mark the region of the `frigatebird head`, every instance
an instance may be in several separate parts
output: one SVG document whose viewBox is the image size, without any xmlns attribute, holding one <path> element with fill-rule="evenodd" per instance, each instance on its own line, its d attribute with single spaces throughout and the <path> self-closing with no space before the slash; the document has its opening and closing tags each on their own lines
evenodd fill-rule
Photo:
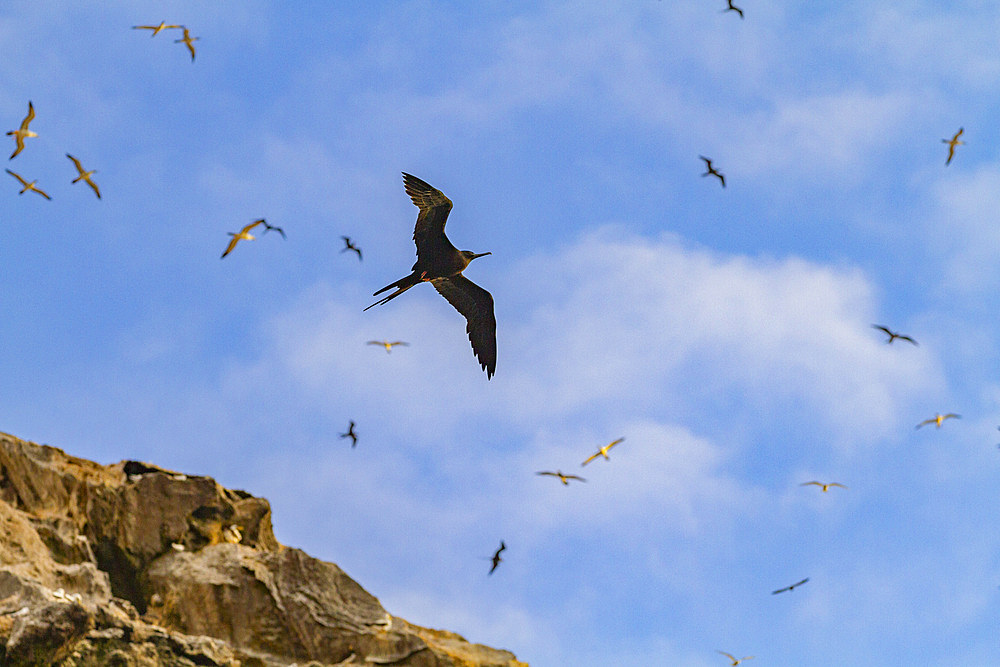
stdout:
<svg viewBox="0 0 1000 667">
<path fill-rule="evenodd" d="M 487 255 L 491 255 L 491 252 L 479 253 L 475 253 L 471 251 L 467 250 L 462 250 L 461 254 L 466 260 L 466 265 L 473 260 L 473 259 Z"/>
</svg>

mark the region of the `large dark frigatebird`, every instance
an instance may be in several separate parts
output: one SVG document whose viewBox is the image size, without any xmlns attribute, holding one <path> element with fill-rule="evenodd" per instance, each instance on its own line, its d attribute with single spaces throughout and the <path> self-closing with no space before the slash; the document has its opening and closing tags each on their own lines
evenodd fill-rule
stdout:
<svg viewBox="0 0 1000 667">
<path fill-rule="evenodd" d="M 439 293 L 466 318 L 468 335 L 475 355 L 490 379 L 494 373 L 496 364 L 496 323 L 493 298 L 490 293 L 463 276 L 462 272 L 473 259 L 489 254 L 456 249 L 445 234 L 444 228 L 453 204 L 443 193 L 420 179 L 403 172 L 405 190 L 419 210 L 413 234 L 417 256 L 411 274 L 378 290 L 373 296 L 391 289 L 395 291 L 365 309 L 386 303 L 421 282 L 430 282 Z"/>
</svg>

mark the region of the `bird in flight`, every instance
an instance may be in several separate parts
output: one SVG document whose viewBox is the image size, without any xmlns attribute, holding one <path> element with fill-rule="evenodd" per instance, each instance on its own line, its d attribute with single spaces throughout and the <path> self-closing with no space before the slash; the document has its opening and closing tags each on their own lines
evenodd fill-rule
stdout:
<svg viewBox="0 0 1000 667">
<path fill-rule="evenodd" d="M 352 448 L 356 448 L 358 437 L 355 431 L 355 423 L 352 419 L 349 424 L 349 428 L 347 432 L 340 434 L 339 438 L 351 438 L 352 442 Z"/>
<path fill-rule="evenodd" d="M 35 113 L 31 101 L 29 101 L 28 113 L 21 123 L 19 129 L 6 132 L 6 136 L 15 136 L 16 148 L 9 159 L 12 159 L 20 153 L 24 147 L 24 139 L 39 136 L 34 132 L 29 129 L 29 124 L 35 117 Z"/>
<path fill-rule="evenodd" d="M 157 34 L 162 30 L 167 29 L 179 29 L 184 27 L 181 25 L 168 25 L 164 22 L 160 22 L 162 23 L 156 26 L 148 25 L 137 26 L 133 26 L 132 29 L 146 29 L 152 31 L 151 36 L 155 36 Z"/>
<path fill-rule="evenodd" d="M 600 448 L 597 452 L 586 459 L 580 466 L 585 466 L 591 461 L 602 455 L 604 459 L 609 459 L 608 455 L 608 451 L 613 447 L 624 440 L 624 438 L 620 438 Z"/>
<path fill-rule="evenodd" d="M 936 428 L 940 428 L 943 421 L 949 418 L 960 418 L 960 415 L 952 413 L 942 415 L 937 413 L 933 418 L 927 419 L 918 424 L 916 427 L 918 429 L 926 425 L 933 423 L 936 425 Z"/>
<path fill-rule="evenodd" d="M 183 27 L 183 39 L 173 40 L 177 43 L 185 43 L 191 55 L 192 62 L 195 60 L 195 48 L 192 42 L 201 38 L 196 37 L 191 38 L 188 28 L 181 26 L 177 27 Z"/>
<path fill-rule="evenodd" d="M 558 470 L 554 472 L 550 471 L 545 471 L 537 472 L 536 475 L 558 477 L 563 485 L 568 485 L 568 480 L 572 479 L 577 481 L 586 482 L 586 480 L 580 476 L 569 474 L 571 475 L 564 474 Z"/>
<path fill-rule="evenodd" d="M 741 19 L 745 18 L 742 10 L 734 5 L 733 4 L 732 0 L 727 0 L 728 6 L 727 8 L 723 10 L 723 13 L 730 11 L 734 11 L 738 13 Z"/>
<path fill-rule="evenodd" d="M 704 177 L 707 176 L 712 175 L 716 177 L 721 181 L 722 187 L 725 187 L 725 180 L 724 175 L 715 169 L 712 164 L 712 160 L 703 156 L 699 156 L 706 164 L 707 171 L 701 175 Z"/>
<path fill-rule="evenodd" d="M 490 575 L 495 571 L 502 559 L 499 554 L 507 548 L 502 540 L 500 546 L 491 558 L 492 564 L 491 568 L 488 573 Z"/>
<path fill-rule="evenodd" d="M 37 179 L 29 182 L 20 175 L 8 169 L 5 170 L 17 179 L 24 187 L 18 194 L 23 194 L 29 190 L 34 191 L 49 200 L 52 198 L 45 192 L 37 187 L 36 188 Z"/>
<path fill-rule="evenodd" d="M 366 342 L 369 345 L 377 345 L 384 346 L 387 353 L 390 353 L 393 346 L 409 346 L 409 344 L 405 342 L 401 341 L 387 342 L 389 341 L 373 341 L 375 340 Z"/>
<path fill-rule="evenodd" d="M 350 237 L 342 236 L 341 238 L 345 241 L 345 246 L 340 252 L 353 251 L 358 254 L 359 261 L 362 261 L 362 251 L 351 241 Z"/>
<path fill-rule="evenodd" d="M 815 485 L 821 487 L 822 492 L 827 492 L 830 487 L 834 487 L 847 488 L 847 487 L 839 483 L 823 483 L 816 481 L 805 482 L 799 485 L 803 486 L 810 485 Z"/>
<path fill-rule="evenodd" d="M 386 303 L 421 282 L 429 282 L 467 321 L 467 331 L 473 351 L 489 378 L 494 374 L 496 362 L 496 323 L 493 298 L 489 292 L 464 277 L 462 273 L 473 259 L 490 254 L 456 250 L 445 234 L 444 227 L 453 204 L 443 193 L 420 179 L 403 172 L 404 187 L 419 211 L 413 234 L 417 255 L 411 274 L 378 290 L 373 296 L 390 289 L 396 290 L 365 309 Z"/>
<path fill-rule="evenodd" d="M 797 587 L 809 581 L 808 577 L 796 583 L 786 587 L 773 591 L 772 594 L 777 594 L 788 591 L 792 591 Z"/>
<path fill-rule="evenodd" d="M 261 224 L 265 224 L 263 219 L 259 219 L 245 226 L 237 233 L 228 233 L 232 238 L 223 254 L 221 255 L 220 259 L 223 258 L 231 252 L 240 240 L 255 240 L 255 237 L 249 233 L 250 230 Z"/>
<path fill-rule="evenodd" d="M 283 239 L 287 238 L 282 228 L 272 225 L 268 224 L 263 218 L 259 220 L 254 222 L 259 222 L 263 224 L 265 228 L 264 234 L 272 230 L 277 231 L 281 235 Z"/>
<path fill-rule="evenodd" d="M 737 658 L 730 654 L 726 652 L 719 650 L 717 652 L 725 656 L 731 660 L 731 667 L 734 667 L 740 664 L 746 660 L 753 659 L 755 656 L 745 656 L 741 658 Z"/>
<path fill-rule="evenodd" d="M 92 181 L 91 176 L 97 171 L 93 170 L 87 171 L 82 167 L 80 160 L 67 153 L 66 155 L 74 164 L 80 175 L 71 182 L 76 183 L 83 180 L 92 188 L 98 198 L 101 198 L 100 192 L 98 186 Z"/>
<path fill-rule="evenodd" d="M 900 334 L 892 331 L 885 326 L 872 324 L 872 327 L 881 331 L 882 331 L 889 336 L 886 342 L 890 344 L 896 339 L 904 340 L 910 342 L 914 345 L 919 345 L 914 339 L 909 336 Z"/>
<path fill-rule="evenodd" d="M 958 139 L 964 132 L 964 128 L 960 128 L 950 140 L 946 139 L 942 139 L 941 141 L 949 145 L 949 153 L 946 162 L 946 166 L 951 162 L 954 155 L 956 146 L 965 144 L 965 142 Z"/>
</svg>

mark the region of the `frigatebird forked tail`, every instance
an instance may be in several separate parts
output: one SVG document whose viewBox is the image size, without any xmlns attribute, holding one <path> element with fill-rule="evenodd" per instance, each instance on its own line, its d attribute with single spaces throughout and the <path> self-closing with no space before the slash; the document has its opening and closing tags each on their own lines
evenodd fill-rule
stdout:
<svg viewBox="0 0 1000 667">
<path fill-rule="evenodd" d="M 392 288 L 396 290 L 363 310 L 386 303 L 420 282 L 431 282 L 437 291 L 466 318 L 468 335 L 475 355 L 490 379 L 494 373 L 496 362 L 496 324 L 493 299 L 490 293 L 464 277 L 462 273 L 472 260 L 491 253 L 476 253 L 467 250 L 459 251 L 445 235 L 444 228 L 453 203 L 442 193 L 420 179 L 404 172 L 404 187 L 419 210 L 413 234 L 417 255 L 411 274 L 375 292 L 373 297 Z"/>
</svg>

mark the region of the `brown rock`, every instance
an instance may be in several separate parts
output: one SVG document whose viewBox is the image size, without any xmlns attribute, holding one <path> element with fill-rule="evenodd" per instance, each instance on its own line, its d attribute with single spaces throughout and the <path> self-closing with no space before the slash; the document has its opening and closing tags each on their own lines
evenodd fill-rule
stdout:
<svg viewBox="0 0 1000 667">
<path fill-rule="evenodd" d="M 386 612 L 375 598 L 336 566 L 279 544 L 272 533 L 270 504 L 245 492 L 225 489 L 209 477 L 185 475 L 133 460 L 106 466 L 67 455 L 58 449 L 0 435 L 0 665 L 114 665 L 137 667 L 168 665 L 249 666 L 382 664 L 436 667 L 503 667 L 523 665 L 509 652 L 470 643 L 454 633 L 417 627 Z"/>
</svg>

